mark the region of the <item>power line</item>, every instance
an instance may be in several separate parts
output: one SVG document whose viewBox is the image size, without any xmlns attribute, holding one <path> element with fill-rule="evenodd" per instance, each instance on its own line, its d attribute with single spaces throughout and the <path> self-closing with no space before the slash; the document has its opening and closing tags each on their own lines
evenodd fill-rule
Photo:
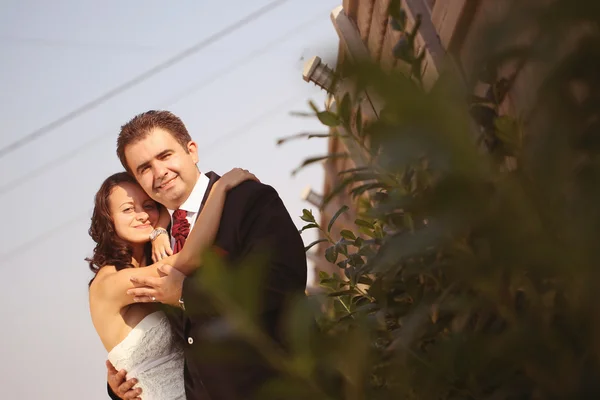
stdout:
<svg viewBox="0 0 600 400">
<path fill-rule="evenodd" d="M 25 45 L 61 48 L 77 48 L 94 49 L 94 51 L 99 48 L 107 48 L 111 50 L 134 51 L 163 51 L 167 48 L 151 45 L 147 45 L 132 43 L 118 43 L 88 42 L 60 39 L 32 37 L 26 37 L 8 36 L 0 35 L 0 42 L 4 42 L 9 45 Z"/>
<path fill-rule="evenodd" d="M 258 56 L 266 54 L 274 48 L 295 35 L 301 32 L 306 28 L 322 18 L 322 13 L 319 13 L 298 26 L 279 36 L 259 49 L 252 52 L 244 58 L 235 61 L 211 76 L 196 83 L 165 102 L 160 108 L 165 108 L 170 106 L 175 103 L 208 86 L 218 79 L 239 69 L 246 64 L 255 60 Z M 20 177 L 16 178 L 0 187 L 0 196 L 4 195 L 16 189 L 29 181 L 46 172 L 64 164 L 78 155 L 83 151 L 95 145 L 105 138 L 106 135 L 115 133 L 111 131 L 100 135 L 86 142 L 64 155 L 43 164 L 39 167 Z"/>
<path fill-rule="evenodd" d="M 296 94 L 279 103 L 274 107 L 265 111 L 249 121 L 229 131 L 218 139 L 205 146 L 207 148 L 211 150 L 223 143 L 243 133 L 247 133 L 249 129 L 261 124 L 267 117 L 273 116 L 274 113 L 288 106 L 292 103 L 298 101 L 306 95 L 303 93 L 301 94 Z"/>
<path fill-rule="evenodd" d="M 206 79 L 192 86 L 185 91 L 179 94 L 168 101 L 169 105 L 171 105 L 176 102 L 213 83 L 217 79 L 238 69 L 244 65 L 257 59 L 257 57 L 268 53 L 275 47 L 290 39 L 302 31 L 309 26 L 322 19 L 323 13 L 320 12 L 301 24 L 284 33 L 262 47 L 253 51 L 245 57 L 231 64 L 227 67 L 220 70 L 219 74 L 216 75 L 209 79 Z"/>
<path fill-rule="evenodd" d="M 0 158 L 24 146 L 28 143 L 45 135 L 75 118 L 93 109 L 123 92 L 139 84 L 189 57 L 213 43 L 218 41 L 287 2 L 291 0 L 274 0 L 243 18 L 197 43 L 158 65 L 109 91 L 97 98 L 87 103 L 44 126 L 35 130 L 0 150 Z"/>
<path fill-rule="evenodd" d="M 296 94 L 279 103 L 275 106 L 258 115 L 254 118 L 227 132 L 220 138 L 207 145 L 206 147 L 213 149 L 223 143 L 241 134 L 246 133 L 250 129 L 266 122 L 265 118 L 271 116 L 278 111 L 288 106 L 292 103 L 299 100 L 305 96 L 304 92 L 300 94 Z M 64 230 L 70 226 L 80 222 L 81 218 L 91 214 L 92 210 L 88 210 L 83 213 L 80 213 L 57 226 L 37 235 L 24 243 L 18 245 L 6 252 L 0 254 L 0 262 L 3 263 L 19 255 L 22 251 L 29 250 L 33 247 L 55 236 L 57 232 Z"/>
</svg>

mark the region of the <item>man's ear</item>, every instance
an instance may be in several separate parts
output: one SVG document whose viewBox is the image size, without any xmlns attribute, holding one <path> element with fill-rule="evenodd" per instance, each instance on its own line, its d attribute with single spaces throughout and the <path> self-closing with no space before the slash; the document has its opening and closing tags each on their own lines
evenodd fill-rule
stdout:
<svg viewBox="0 0 600 400">
<path fill-rule="evenodd" d="M 190 153 L 193 159 L 194 163 L 198 163 L 199 159 L 198 156 L 198 152 L 197 145 L 195 141 L 190 141 L 189 143 L 188 141 L 187 148 L 188 152 Z"/>
</svg>

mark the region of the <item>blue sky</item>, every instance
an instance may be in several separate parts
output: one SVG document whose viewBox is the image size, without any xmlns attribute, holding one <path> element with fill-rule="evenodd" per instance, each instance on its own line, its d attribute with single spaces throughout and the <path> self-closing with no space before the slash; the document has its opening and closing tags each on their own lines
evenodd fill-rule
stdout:
<svg viewBox="0 0 600 400">
<path fill-rule="evenodd" d="M 302 207 L 311 208 L 299 198 L 303 188 L 309 185 L 321 192 L 324 171 L 317 164 L 291 178 L 290 172 L 306 157 L 326 153 L 326 141 L 295 141 L 277 148 L 275 139 L 299 132 L 325 130 L 314 120 L 289 116 L 290 110 L 306 111 L 308 98 L 323 105 L 324 93 L 301 79 L 303 62 L 316 54 L 334 65 L 338 41 L 328 13 L 341 2 L 325 0 L 290 0 L 263 17 L 148 80 L 0 159 L 0 203 L 4 212 L 1 234 L 0 263 L 4 278 L 0 292 L 2 331 L 0 335 L 0 356 L 4 398 L 105 399 L 105 352 L 93 329 L 88 313 L 87 282 L 91 276 L 83 259 L 94 247 L 87 233 L 94 193 L 104 178 L 121 169 L 114 151 L 119 126 L 139 112 L 156 108 L 170 109 L 182 118 L 199 146 L 200 170 L 223 173 L 233 167 L 247 167 L 264 182 L 276 187 L 298 225 Z M 169 4 L 153 0 L 106 1 L 99 2 L 67 0 L 53 1 L 3 0 L 0 5 L 0 50 L 3 55 L 0 77 L 1 148 L 90 101 L 269 3 L 260 0 L 216 2 L 181 1 Z M 307 243 L 315 237 L 309 234 L 304 238 Z"/>
</svg>

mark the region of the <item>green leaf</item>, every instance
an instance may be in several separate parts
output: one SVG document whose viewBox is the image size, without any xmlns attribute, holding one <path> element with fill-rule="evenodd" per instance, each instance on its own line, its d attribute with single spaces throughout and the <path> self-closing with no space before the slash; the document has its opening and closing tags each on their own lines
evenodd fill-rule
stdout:
<svg viewBox="0 0 600 400">
<path fill-rule="evenodd" d="M 403 216 L 403 220 L 404 226 L 410 230 L 412 232 L 414 232 L 414 222 L 411 213 L 407 212 L 405 212 Z"/>
<path fill-rule="evenodd" d="M 343 238 L 335 244 L 336 251 L 339 253 L 343 254 L 344 256 L 348 256 L 347 245 L 347 241 Z"/>
<path fill-rule="evenodd" d="M 329 289 L 329 292 L 333 292 L 341 290 L 344 287 L 349 285 L 349 281 L 343 281 L 339 278 L 335 279 L 336 278 L 327 278 L 325 279 L 324 279 L 319 282 L 319 286 L 320 286 L 326 289 Z M 333 276 L 337 277 L 336 273 Z"/>
<path fill-rule="evenodd" d="M 392 29 L 396 31 L 403 32 L 405 28 L 405 27 L 397 18 L 391 17 L 389 19 L 389 23 Z"/>
<path fill-rule="evenodd" d="M 329 278 L 329 274 L 325 271 L 318 271 L 318 276 L 320 281 L 321 280 Z"/>
<path fill-rule="evenodd" d="M 292 111 L 288 114 L 291 116 L 306 118 L 313 117 L 317 114 L 313 113 L 311 113 L 299 111 Z"/>
<path fill-rule="evenodd" d="M 346 289 L 346 290 L 334 292 L 327 295 L 330 297 L 338 297 L 348 295 L 352 295 L 357 293 L 356 290 L 352 289 Z"/>
<path fill-rule="evenodd" d="M 358 278 L 358 282 L 359 284 L 372 285 L 374 281 L 370 277 L 364 276 L 362 276 Z"/>
<path fill-rule="evenodd" d="M 356 295 L 358 296 L 354 296 L 351 300 L 351 303 L 355 304 L 360 302 L 364 300 L 368 300 L 367 298 L 362 295 Z"/>
<path fill-rule="evenodd" d="M 335 222 L 340 215 L 349 210 L 349 207 L 345 205 L 344 205 L 337 211 L 331 219 L 328 225 L 327 231 L 330 232 Z"/>
<path fill-rule="evenodd" d="M 314 114 L 318 114 L 320 111 L 316 105 L 311 99 L 309 102 L 309 107 L 316 113 Z"/>
<path fill-rule="evenodd" d="M 306 225 L 299 230 L 299 233 L 301 233 L 306 230 L 309 229 L 315 228 L 319 228 L 319 225 L 315 223 L 311 223 Z"/>
<path fill-rule="evenodd" d="M 351 240 L 356 240 L 356 236 L 355 235 L 352 231 L 348 230 L 342 230 L 340 233 L 341 236 L 346 239 Z"/>
<path fill-rule="evenodd" d="M 327 111 L 317 112 L 317 116 L 320 122 L 325 125 L 330 127 L 334 127 L 339 126 L 341 122 L 337 115 L 331 112 Z"/>
<path fill-rule="evenodd" d="M 321 285 L 333 288 L 335 291 L 339 287 L 348 285 L 350 283 L 347 281 L 343 281 L 335 274 L 333 274 L 332 277 L 320 280 Z"/>
<path fill-rule="evenodd" d="M 318 162 L 329 159 L 340 159 L 347 158 L 349 157 L 348 153 L 332 153 L 334 154 L 329 154 L 322 156 L 315 157 L 309 158 L 304 160 L 302 164 L 294 170 L 292 171 L 292 175 L 294 175 L 303 168 L 307 166 L 308 165 Z"/>
<path fill-rule="evenodd" d="M 363 137 L 363 128 L 362 113 L 360 105 L 359 105 L 356 111 L 356 114 L 355 127 L 359 137 Z"/>
<path fill-rule="evenodd" d="M 352 183 L 352 177 L 349 177 L 344 179 L 340 182 L 324 197 L 323 202 L 323 206 L 327 205 L 335 196 L 343 192 L 350 183 Z"/>
<path fill-rule="evenodd" d="M 357 254 L 363 256 L 368 256 L 366 257 L 373 256 L 377 253 L 370 247 L 371 246 L 366 245 L 367 246 L 362 246 L 359 250 Z"/>
<path fill-rule="evenodd" d="M 316 221 L 313 215 L 311 210 L 303 209 L 303 215 L 300 217 L 303 221 L 311 223 L 316 223 Z"/>
<path fill-rule="evenodd" d="M 404 30 L 406 25 L 407 17 L 406 13 L 403 9 L 401 5 L 401 0 L 391 0 L 388 7 L 388 14 L 390 17 L 395 19 L 401 28 L 400 30 Z"/>
<path fill-rule="evenodd" d="M 368 313 L 372 312 L 379 309 L 379 305 L 372 303 L 369 300 L 369 303 L 366 303 L 358 305 L 357 306 L 355 313 L 363 312 Z"/>
<path fill-rule="evenodd" d="M 417 14 L 415 18 L 414 25 L 410 34 L 410 36 L 413 40 L 415 38 L 418 33 L 419 30 L 422 23 L 422 16 L 419 14 Z"/>
<path fill-rule="evenodd" d="M 519 125 L 517 121 L 513 118 L 508 116 L 503 116 L 495 118 L 494 123 L 496 130 L 497 137 L 505 144 L 509 146 L 514 148 L 518 148 L 521 140 L 520 135 Z"/>
<path fill-rule="evenodd" d="M 325 252 L 325 259 L 331 263 L 335 263 L 337 260 L 338 256 L 338 252 L 336 248 L 336 246 L 330 246 Z"/>
<path fill-rule="evenodd" d="M 357 237 L 355 241 L 354 242 L 354 246 L 359 248 L 363 246 L 363 244 L 364 240 L 360 237 Z"/>
<path fill-rule="evenodd" d="M 364 167 L 359 167 L 343 170 L 337 173 L 339 174 L 337 175 L 341 175 L 350 173 L 354 173 L 364 171 L 370 171 L 371 169 L 371 167 L 366 166 Z"/>
<path fill-rule="evenodd" d="M 372 238 L 374 238 L 376 237 L 372 229 L 367 228 L 369 227 L 363 226 L 359 226 L 359 232 L 360 232 Z"/>
<path fill-rule="evenodd" d="M 357 277 L 357 268 L 353 265 L 349 267 L 344 270 L 346 276 L 349 280 L 352 286 L 356 286 L 357 282 L 356 283 Z"/>
<path fill-rule="evenodd" d="M 374 232 L 376 237 L 380 239 L 381 239 L 384 237 L 385 233 L 384 233 L 382 225 L 380 223 L 376 223 L 375 226 Z"/>
<path fill-rule="evenodd" d="M 336 133 L 316 133 L 304 132 L 282 138 L 278 139 L 276 143 L 277 145 L 281 145 L 289 141 L 304 138 L 310 139 L 315 138 L 321 138 L 336 137 L 343 136 Z"/>
<path fill-rule="evenodd" d="M 423 49 L 420 54 L 416 57 L 414 59 L 411 64 L 411 74 L 415 77 L 420 80 L 422 76 L 422 66 L 425 55 L 425 50 Z"/>
<path fill-rule="evenodd" d="M 372 182 L 374 183 L 369 183 L 361 185 L 352 189 L 350 194 L 354 197 L 355 197 L 359 196 L 370 190 L 379 189 L 387 189 L 390 187 L 389 186 L 383 183 L 377 182 Z M 372 178 L 368 178 L 366 179 L 370 179 Z"/>
<path fill-rule="evenodd" d="M 349 93 L 345 93 L 341 102 L 340 106 L 338 110 L 339 118 L 340 122 L 345 123 L 349 123 L 351 114 L 351 109 L 352 107 L 350 95 Z"/>
<path fill-rule="evenodd" d="M 307 246 L 305 248 L 305 252 L 307 251 L 314 246 L 320 243 L 324 242 L 328 242 L 328 239 L 320 239 L 311 243 Z"/>
<path fill-rule="evenodd" d="M 365 264 L 363 259 L 362 258 L 358 253 L 354 253 L 349 256 L 349 264 L 355 267 L 359 267 Z"/>
<path fill-rule="evenodd" d="M 472 94 L 469 98 L 469 102 L 472 104 L 485 104 L 490 103 L 490 100 L 484 97 L 473 95 Z"/>
<path fill-rule="evenodd" d="M 360 219 L 356 219 L 355 222 L 356 225 L 369 228 L 372 229 L 374 229 L 374 227 L 373 223 Z"/>
<path fill-rule="evenodd" d="M 402 35 L 401 37 L 392 49 L 394 57 L 395 57 L 411 65 L 414 59 L 413 48 L 413 43 L 411 37 L 406 35 Z"/>
</svg>

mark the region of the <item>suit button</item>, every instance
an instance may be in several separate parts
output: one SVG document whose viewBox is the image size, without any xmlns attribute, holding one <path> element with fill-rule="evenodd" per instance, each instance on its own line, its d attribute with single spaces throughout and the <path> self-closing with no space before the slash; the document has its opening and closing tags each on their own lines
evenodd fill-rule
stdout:
<svg viewBox="0 0 600 400">
<path fill-rule="evenodd" d="M 193 344 L 194 341 L 192 337 L 188 337 L 188 342 L 190 345 Z"/>
</svg>

